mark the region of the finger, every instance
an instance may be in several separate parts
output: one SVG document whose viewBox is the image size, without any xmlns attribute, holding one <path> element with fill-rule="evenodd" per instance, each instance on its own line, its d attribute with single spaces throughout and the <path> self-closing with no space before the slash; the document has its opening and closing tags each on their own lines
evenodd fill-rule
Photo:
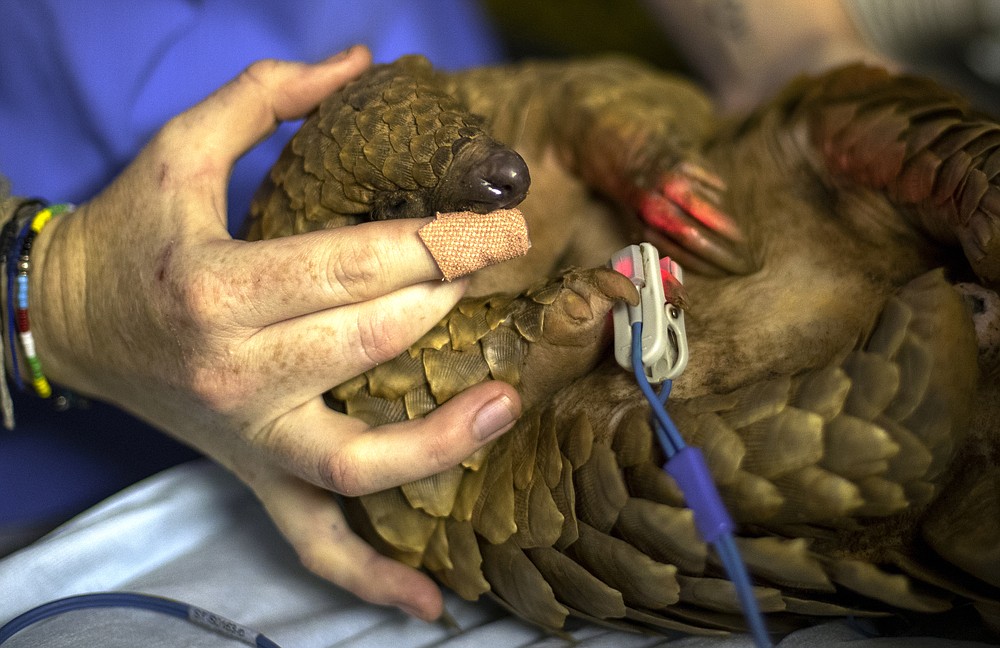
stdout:
<svg viewBox="0 0 1000 648">
<path fill-rule="evenodd" d="M 179 196 L 183 202 L 176 207 L 189 213 L 204 213 L 206 196 L 210 201 L 214 218 L 199 220 L 199 227 L 221 239 L 227 239 L 225 195 L 231 168 L 239 157 L 274 131 L 280 121 L 301 117 L 324 98 L 356 76 L 370 64 L 370 53 L 364 47 L 355 47 L 318 64 L 310 65 L 294 62 L 266 60 L 256 62 L 234 79 L 194 107 L 172 119 L 157 135 L 149 150 L 168 152 L 170 165 L 159 163 L 154 171 L 162 187 L 180 187 L 185 189 Z"/>
<path fill-rule="evenodd" d="M 211 155 L 220 166 L 231 166 L 236 159 L 273 131 L 280 121 L 300 118 L 327 96 L 355 77 L 371 63 L 371 54 L 365 47 L 356 46 L 314 65 L 288 61 L 264 60 L 254 63 L 234 79 L 177 119 L 175 125 L 184 129 L 190 141 L 199 143 L 197 155 Z"/>
<path fill-rule="evenodd" d="M 258 331 L 242 347 L 246 365 L 273 369 L 273 375 L 265 377 L 272 388 L 269 393 L 280 395 L 281 400 L 263 405 L 275 411 L 287 411 L 306 400 L 403 353 L 446 315 L 463 295 L 465 284 L 426 282 L 404 288 L 385 296 L 359 304 L 332 309 L 275 324 Z M 275 359 L 276 349 L 282 356 Z"/>
<path fill-rule="evenodd" d="M 459 463 L 488 442 L 511 429 L 520 413 L 520 399 L 513 387 L 497 380 L 476 385 L 457 395 L 422 419 L 371 427 L 359 420 L 330 410 L 317 398 L 281 418 L 258 441 L 272 456 L 279 457 L 289 471 L 316 485 L 349 496 L 371 493 L 438 473 Z"/>
<path fill-rule="evenodd" d="M 220 301 L 219 306 L 231 314 L 235 322 L 249 328 L 257 328 L 332 307 L 366 301 L 406 287 L 441 278 L 440 271 L 416 231 L 428 219 L 402 219 L 364 224 L 266 241 L 242 242 L 217 241 L 196 251 L 205 281 L 215 285 L 213 291 Z"/>
<path fill-rule="evenodd" d="M 258 497 L 279 529 L 292 545 L 306 568 L 365 600 L 376 604 L 397 606 L 410 615 L 429 621 L 439 618 L 444 607 L 440 591 L 428 576 L 397 561 L 380 554 L 351 530 L 332 494 L 289 476 L 276 476 L 257 480 L 252 485 Z"/>
</svg>

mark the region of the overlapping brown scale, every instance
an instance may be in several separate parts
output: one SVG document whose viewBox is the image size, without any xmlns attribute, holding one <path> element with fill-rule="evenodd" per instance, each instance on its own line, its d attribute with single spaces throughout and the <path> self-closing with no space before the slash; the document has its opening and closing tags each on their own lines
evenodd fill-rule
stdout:
<svg viewBox="0 0 1000 648">
<path fill-rule="evenodd" d="M 579 536 L 579 524 L 576 512 L 576 498 L 572 475 L 572 465 L 567 457 L 562 457 L 562 467 L 559 481 L 552 489 L 553 500 L 563 517 L 563 524 L 559 538 L 552 545 L 559 549 L 564 549 L 576 541 Z"/>
<path fill-rule="evenodd" d="M 349 415 L 360 419 L 371 425 L 377 425 L 389 422 L 406 420 L 406 409 L 403 399 L 389 400 L 370 396 L 366 389 L 355 394 L 351 399 L 346 402 L 346 410 Z"/>
<path fill-rule="evenodd" d="M 825 446 L 821 454 L 822 460 L 819 464 L 825 468 L 841 476 L 853 479 L 858 479 L 883 474 L 888 470 L 889 462 L 900 450 L 899 445 L 893 441 L 889 433 L 879 426 L 866 420 L 845 414 L 841 414 L 824 427 Z"/>
<path fill-rule="evenodd" d="M 793 383 L 793 391 L 789 401 L 790 405 L 802 410 L 812 412 L 821 417 L 824 422 L 829 421 L 841 413 L 851 386 L 851 381 L 847 374 L 838 366 L 833 366 L 806 372 L 796 377 Z"/>
<path fill-rule="evenodd" d="M 641 624 L 646 627 L 661 628 L 670 631 L 699 636 L 712 636 L 716 637 L 729 635 L 728 631 L 680 621 L 666 617 L 661 614 L 648 612 L 639 609 L 629 608 L 626 613 L 626 618 Z"/>
<path fill-rule="evenodd" d="M 450 517 L 458 521 L 471 522 L 477 503 L 482 495 L 482 490 L 488 473 L 481 467 L 470 467 L 464 475 L 453 504 Z"/>
<path fill-rule="evenodd" d="M 427 332 L 410 347 L 409 354 L 413 356 L 420 356 L 424 350 L 429 349 L 438 350 L 450 345 L 451 341 L 446 319 L 428 330 Z"/>
<path fill-rule="evenodd" d="M 539 304 L 529 304 L 514 314 L 513 317 L 514 323 L 518 332 L 527 342 L 532 343 L 537 342 L 541 339 L 544 322 L 545 309 Z"/>
<path fill-rule="evenodd" d="M 438 406 L 438 404 L 428 385 L 424 384 L 420 384 L 404 394 L 403 401 L 407 416 L 410 419 L 418 418 L 427 414 Z"/>
<path fill-rule="evenodd" d="M 453 349 L 464 349 L 470 347 L 482 339 L 491 330 L 487 318 L 487 308 L 478 308 L 472 316 L 464 315 L 461 311 L 452 313 L 448 319 L 448 331 L 451 338 L 451 345 Z"/>
<path fill-rule="evenodd" d="M 614 433 L 610 440 L 610 446 L 615 455 L 618 465 L 622 470 L 641 465 L 648 465 L 650 461 L 654 459 L 653 440 L 649 424 L 649 414 L 641 407 L 635 407 L 620 413 Z"/>
<path fill-rule="evenodd" d="M 402 485 L 400 489 L 411 506 L 424 511 L 430 515 L 437 517 L 445 517 L 451 514 L 457 494 L 466 471 L 463 466 L 458 465 L 436 474 Z"/>
<path fill-rule="evenodd" d="M 434 571 L 435 575 L 454 591 L 467 600 L 475 600 L 482 594 L 490 590 L 490 585 L 482 574 L 482 559 L 477 538 L 472 526 L 468 521 L 459 521 L 450 518 L 442 521 L 444 526 L 448 558 L 451 564 Z"/>
<path fill-rule="evenodd" d="M 899 452 L 889 459 L 885 477 L 901 484 L 905 484 L 911 481 L 925 476 L 933 460 L 933 456 L 924 444 L 908 429 L 897 422 L 883 416 L 877 419 L 876 423 L 889 434 L 893 441 L 899 448 Z"/>
<path fill-rule="evenodd" d="M 889 612 L 869 610 L 850 607 L 825 600 L 809 599 L 787 595 L 783 595 L 784 604 L 787 612 L 815 617 L 878 617 L 891 616 Z"/>
<path fill-rule="evenodd" d="M 495 444 L 489 459 L 479 471 L 483 473 L 481 490 L 472 510 L 472 523 L 477 532 L 493 545 L 503 543 L 518 530 L 514 520 L 515 498 L 512 468 L 510 455 L 505 449 L 507 435 Z"/>
<path fill-rule="evenodd" d="M 990 600 L 989 590 L 983 588 L 981 584 L 974 583 L 964 578 L 950 565 L 927 555 L 926 547 L 918 546 L 906 547 L 910 552 L 905 552 L 902 548 L 889 552 L 886 558 L 886 562 L 907 575 L 941 591 L 952 592 L 973 601 Z"/>
<path fill-rule="evenodd" d="M 550 584 L 521 549 L 509 543 L 500 544 L 482 543 L 480 547 L 483 558 L 483 572 L 493 592 L 526 619 L 548 628 L 562 628 L 569 611 L 557 601 Z"/>
<path fill-rule="evenodd" d="M 383 540 L 393 549 L 395 556 L 415 566 L 419 565 L 426 547 L 438 524 L 438 519 L 410 505 L 400 489 L 394 488 L 363 496 L 359 499 L 371 525 Z"/>
<path fill-rule="evenodd" d="M 574 470 L 579 468 L 590 460 L 594 444 L 594 432 L 589 417 L 583 413 L 579 413 L 561 426 L 559 430 L 559 445 L 561 453 L 567 458 Z"/>
<path fill-rule="evenodd" d="M 776 515 L 786 506 L 786 497 L 778 487 L 772 481 L 744 470 L 739 470 L 736 474 L 732 482 L 720 489 L 720 494 L 732 517 L 739 522 L 752 523 L 769 522 L 774 520 Z"/>
<path fill-rule="evenodd" d="M 772 520 L 791 522 L 821 522 L 832 525 L 841 518 L 848 518 L 864 504 L 859 488 L 854 482 L 816 466 L 808 466 L 776 478 L 773 483 L 779 490 L 783 499 L 782 512 Z"/>
<path fill-rule="evenodd" d="M 631 607 L 656 609 L 675 604 L 679 599 L 679 587 L 676 566 L 657 562 L 625 541 L 600 532 L 585 524 L 579 523 L 579 539 L 567 548 L 567 553 L 594 575 L 621 593 L 626 603 Z"/>
<path fill-rule="evenodd" d="M 606 533 L 615 525 L 620 511 L 629 499 L 629 495 L 613 452 L 610 448 L 595 444 L 588 461 L 573 472 L 574 487 L 576 496 L 576 511 L 579 518 L 601 531 Z"/>
<path fill-rule="evenodd" d="M 865 503 L 856 511 L 859 516 L 872 516 L 883 517 L 905 511 L 911 503 L 904 486 L 893 481 L 873 475 L 854 480 L 859 488 L 861 496 Z"/>
<path fill-rule="evenodd" d="M 921 591 L 916 588 L 912 580 L 901 574 L 891 574 L 870 563 L 853 559 L 838 559 L 827 567 L 831 577 L 835 582 L 874 599 L 899 607 L 922 612 L 939 612 L 951 609 L 950 597 L 929 590 Z"/>
<path fill-rule="evenodd" d="M 834 588 L 827 575 L 822 564 L 809 549 L 810 542 L 803 538 L 789 539 L 765 536 L 753 538 L 737 538 L 736 542 L 745 563 L 755 577 L 777 585 L 803 590 L 822 592 L 833 592 Z"/>
<path fill-rule="evenodd" d="M 703 573 L 708 553 L 707 547 L 697 534 L 692 513 L 689 509 L 675 507 L 633 497 L 628 499 L 622 508 L 615 526 L 615 533 L 647 555 L 664 564 L 675 565 L 682 573 Z"/>
<path fill-rule="evenodd" d="M 439 404 L 444 402 L 468 387 L 483 381 L 489 376 L 489 368 L 478 347 L 455 350 L 446 347 L 439 349 L 426 349 L 423 354 L 423 363 L 430 388 Z"/>
<path fill-rule="evenodd" d="M 823 457 L 824 425 L 821 417 L 813 413 L 789 407 L 768 418 L 754 422 L 738 429 L 747 453 L 742 462 L 742 467 L 749 472 L 772 479 L 815 464 Z"/>
<path fill-rule="evenodd" d="M 788 403 L 791 386 L 791 378 L 786 376 L 775 379 L 753 383 L 726 393 L 708 395 L 687 401 L 688 406 L 694 413 L 713 412 L 722 417 L 726 424 L 734 428 L 739 428 L 775 415 L 784 409 Z"/>
<path fill-rule="evenodd" d="M 726 579 L 678 575 L 677 579 L 680 586 L 679 596 L 681 601 L 695 607 L 737 615 L 741 614 L 742 610 L 735 588 L 732 582 Z M 753 594 L 762 612 L 779 612 L 784 610 L 785 606 L 779 591 L 770 587 L 753 586 Z"/>
<path fill-rule="evenodd" d="M 562 534 L 564 518 L 550 490 L 541 479 L 532 482 L 522 489 L 514 490 L 514 523 L 517 530 L 511 538 L 512 542 L 522 548 L 550 547 L 556 544 Z"/>
<path fill-rule="evenodd" d="M 561 483 L 564 474 L 568 475 L 572 468 L 571 463 L 569 469 L 565 468 L 568 460 L 560 451 L 558 435 L 560 425 L 552 411 L 547 410 L 540 415 L 538 440 L 535 457 L 535 472 L 536 478 L 540 478 L 551 489 L 555 489 L 557 485 Z"/>
<path fill-rule="evenodd" d="M 909 416 L 926 396 L 926 391 L 933 376 L 933 360 L 934 352 L 927 342 L 914 335 L 907 335 L 900 349 L 892 357 L 898 368 L 900 377 L 899 388 L 894 398 L 885 411 L 886 416 L 895 420 L 902 420 Z"/>
<path fill-rule="evenodd" d="M 667 475 L 660 466 L 652 463 L 643 463 L 623 469 L 623 473 L 631 496 L 680 508 L 684 503 L 684 496 L 674 480 Z"/>
<path fill-rule="evenodd" d="M 727 613 L 685 604 L 678 604 L 659 611 L 665 616 L 672 619 L 676 619 L 688 624 L 710 629 L 720 630 L 728 632 L 745 632 L 746 628 L 744 617 L 740 614 Z M 779 618 L 772 615 L 768 620 L 768 632 L 787 632 L 795 626 L 789 627 L 779 623 Z"/>
<path fill-rule="evenodd" d="M 717 485 L 723 486 L 733 483 L 741 466 L 747 461 L 754 462 L 753 457 L 748 458 L 746 442 L 720 416 L 713 412 L 694 413 L 685 403 L 672 403 L 668 406 L 670 414 L 687 443 L 699 447 L 704 455 L 713 479 Z"/>
<path fill-rule="evenodd" d="M 572 608 L 580 610 L 598 619 L 612 619 L 624 617 L 626 612 L 625 604 L 621 593 L 595 577 L 565 554 L 548 547 L 525 550 L 528 556 L 546 580 L 551 586 L 558 601 Z"/>
<path fill-rule="evenodd" d="M 427 383 L 423 364 L 420 359 L 407 354 L 403 354 L 389 362 L 381 364 L 374 367 L 366 373 L 369 393 L 374 397 L 394 400 Z"/>
<path fill-rule="evenodd" d="M 899 368 L 893 361 L 881 355 L 862 351 L 858 351 L 849 355 L 843 366 L 845 371 L 852 377 L 852 388 L 849 393 L 845 405 L 846 412 L 864 420 L 871 420 L 884 411 L 897 394 L 900 383 Z"/>
</svg>

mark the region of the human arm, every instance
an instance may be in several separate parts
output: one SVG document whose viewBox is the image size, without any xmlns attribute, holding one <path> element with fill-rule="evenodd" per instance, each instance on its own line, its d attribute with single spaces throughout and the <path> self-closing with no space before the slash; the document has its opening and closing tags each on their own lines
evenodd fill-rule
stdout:
<svg viewBox="0 0 1000 648">
<path fill-rule="evenodd" d="M 858 61 L 887 66 L 896 65 L 890 57 L 870 47 L 856 27 L 841 0 L 819 0 L 815 2 L 799 2 L 795 0 L 744 0 L 675 2 L 670 0 L 646 0 L 647 5 L 662 27 L 691 65 L 708 83 L 723 109 L 737 113 L 752 108 L 799 73 L 818 72 L 835 65 Z"/>
<path fill-rule="evenodd" d="M 461 394 L 422 421 L 373 429 L 324 406 L 322 392 L 403 351 L 452 307 L 465 289 L 462 280 L 446 284 L 415 230 L 426 221 L 394 221 L 254 243 L 231 240 L 226 231 L 225 189 L 232 163 L 282 121 L 298 117 L 369 65 L 368 53 L 354 48 L 342 57 L 314 66 L 268 61 L 258 63 L 197 106 L 170 121 L 107 189 L 72 214 L 51 221 L 32 248 L 31 325 L 46 376 L 62 386 L 121 406 L 198 449 L 233 471 L 252 488 L 305 564 L 315 572 L 373 602 L 396 605 L 421 618 L 436 618 L 442 610 L 439 590 L 427 576 L 381 556 L 350 532 L 329 490 L 352 496 L 429 475 L 456 463 L 509 426 L 520 410 L 516 391 L 503 383 L 486 383 Z"/>
</svg>

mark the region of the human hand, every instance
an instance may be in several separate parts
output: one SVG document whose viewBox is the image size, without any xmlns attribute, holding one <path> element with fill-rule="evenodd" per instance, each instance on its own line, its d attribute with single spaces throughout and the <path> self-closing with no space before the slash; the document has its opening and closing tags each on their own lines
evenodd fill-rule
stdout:
<svg viewBox="0 0 1000 648">
<path fill-rule="evenodd" d="M 432 474 L 454 465 L 512 425 L 521 408 L 517 393 L 507 384 L 492 381 L 465 391 L 421 420 L 375 428 L 325 407 L 321 393 L 404 351 L 452 308 L 465 290 L 465 281 L 446 282 L 416 232 L 427 220 L 386 221 L 268 241 L 233 241 L 226 231 L 226 186 L 233 162 L 284 120 L 298 118 L 370 64 L 368 51 L 358 47 L 318 65 L 260 61 L 197 106 L 171 120 L 107 189 L 70 215 L 53 220 L 36 239 L 32 252 L 32 328 L 45 372 L 55 383 L 118 405 L 192 445 L 230 469 L 251 487 L 309 569 L 372 602 L 395 605 L 420 618 L 435 619 L 443 610 L 440 591 L 426 575 L 380 555 L 350 531 L 330 491 L 352 496 L 372 492 Z"/>
</svg>

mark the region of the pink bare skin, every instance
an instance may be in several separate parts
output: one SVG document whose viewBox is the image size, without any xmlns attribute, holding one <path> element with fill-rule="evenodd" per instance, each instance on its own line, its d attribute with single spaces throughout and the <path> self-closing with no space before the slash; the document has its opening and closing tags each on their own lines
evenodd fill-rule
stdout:
<svg viewBox="0 0 1000 648">
<path fill-rule="evenodd" d="M 491 382 L 470 388 L 423 420 L 374 428 L 325 407 L 321 393 L 404 351 L 453 307 L 466 290 L 466 281 L 446 282 L 416 232 L 427 220 L 396 220 L 255 243 L 233 240 L 226 231 L 226 187 L 233 162 L 285 120 L 299 118 L 370 65 L 369 51 L 358 46 L 317 65 L 261 60 L 195 107 L 171 120 L 111 185 L 71 215 L 56 219 L 41 232 L 33 249 L 32 326 L 46 374 L 64 387 L 117 404 L 210 456 L 242 479 L 255 493 L 308 569 L 371 602 L 396 606 L 427 621 L 441 616 L 443 602 L 438 588 L 428 576 L 380 555 L 350 531 L 331 491 L 351 496 L 369 493 L 443 471 L 511 427 L 522 408 L 517 393 L 505 383 Z"/>
</svg>

